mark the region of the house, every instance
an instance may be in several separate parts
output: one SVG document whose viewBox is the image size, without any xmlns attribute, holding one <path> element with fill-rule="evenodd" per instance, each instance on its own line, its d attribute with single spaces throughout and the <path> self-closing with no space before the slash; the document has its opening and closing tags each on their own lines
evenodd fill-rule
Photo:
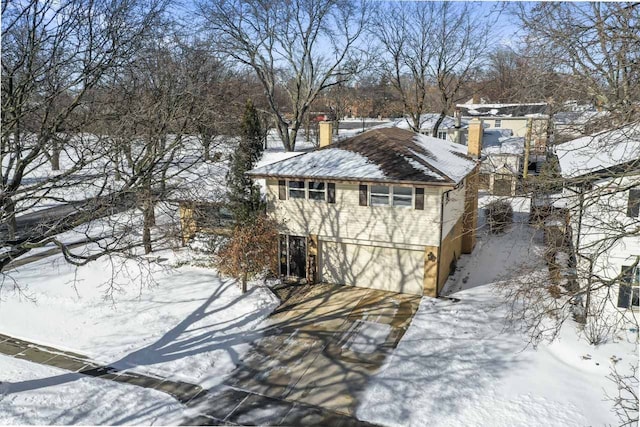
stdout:
<svg viewBox="0 0 640 427">
<path fill-rule="evenodd" d="M 539 174 L 543 165 L 546 161 L 546 155 L 530 149 L 527 155 L 526 150 L 526 138 L 514 136 L 510 129 L 484 129 L 482 147 L 482 162 L 480 172 L 480 187 L 489 190 L 491 194 L 503 196 L 516 195 L 519 182 L 525 177 Z"/>
<path fill-rule="evenodd" d="M 548 111 L 549 108 L 547 103 L 503 104 L 466 103 L 456 105 L 456 108 L 460 109 L 462 118 L 469 120 L 474 118 L 482 119 L 488 129 L 510 129 L 515 137 L 527 137 L 529 131 L 532 142 L 531 147 L 536 150 L 541 154 L 546 151 L 547 139 L 547 130 L 549 118 Z"/>
<path fill-rule="evenodd" d="M 445 116 L 438 127 L 437 138 L 453 142 L 458 142 L 462 144 L 466 144 L 466 134 L 468 126 L 468 120 L 459 119 L 459 124 L 456 124 L 456 117 Z M 436 113 L 427 113 L 421 114 L 419 120 L 420 126 L 419 131 L 423 134 L 431 136 L 436 124 L 440 117 L 440 114 Z M 397 120 L 393 124 L 393 126 L 403 129 L 411 130 L 412 123 L 410 118 L 402 118 Z M 460 132 L 460 137 L 459 141 L 456 141 L 456 132 Z"/>
<path fill-rule="evenodd" d="M 573 139 L 593 133 L 597 129 L 603 128 L 604 122 L 609 116 L 608 112 L 604 111 L 599 111 L 594 108 L 589 109 L 577 109 L 573 111 L 562 111 L 558 112 L 553 115 L 553 121 L 555 141 L 557 143 L 564 141 Z"/>
<path fill-rule="evenodd" d="M 279 243 L 281 276 L 349 285 L 420 295 L 437 296 L 461 254 L 471 252 L 475 244 L 475 230 L 477 223 L 477 159 L 480 155 L 480 137 L 471 135 L 468 156 L 466 147 L 410 131 L 392 127 L 375 129 L 335 143 L 330 140 L 330 123 L 321 125 L 321 145 L 319 149 L 248 171 L 249 176 L 266 179 L 268 213 L 276 217 L 284 226 Z"/>
<path fill-rule="evenodd" d="M 578 270 L 585 272 L 584 277 L 589 277 L 601 284 L 614 284 L 603 288 L 614 290 L 613 295 L 601 295 L 612 301 L 616 307 L 623 310 L 629 308 L 638 309 L 640 273 L 639 263 L 640 255 L 640 125 L 636 124 L 577 139 L 555 146 L 562 176 L 565 181 L 562 201 L 570 211 L 570 229 Z"/>
</svg>

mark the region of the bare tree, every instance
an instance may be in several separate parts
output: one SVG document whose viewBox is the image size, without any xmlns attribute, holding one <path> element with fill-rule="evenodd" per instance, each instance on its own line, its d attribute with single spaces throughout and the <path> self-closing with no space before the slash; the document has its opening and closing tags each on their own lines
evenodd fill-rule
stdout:
<svg viewBox="0 0 640 427">
<path fill-rule="evenodd" d="M 105 115 L 104 126 L 110 136 L 126 146 L 126 154 L 123 158 L 118 150 L 111 151 L 112 161 L 118 171 L 121 179 L 117 191 L 136 194 L 143 213 L 142 232 L 142 242 L 146 255 L 152 251 L 152 227 L 156 225 L 154 209 L 157 201 L 166 199 L 176 184 L 176 177 L 199 162 L 202 157 L 194 152 L 194 141 L 187 137 L 188 130 L 193 128 L 194 111 L 202 100 L 195 95 L 206 89 L 207 81 L 189 78 L 191 72 L 184 57 L 191 54 L 179 40 L 179 35 L 171 30 L 171 25 L 165 25 L 155 30 L 162 33 L 142 45 L 131 65 L 114 76 L 115 84 L 110 88 L 109 113 Z"/>
<path fill-rule="evenodd" d="M 209 28 L 216 34 L 220 49 L 243 65 L 255 71 L 267 97 L 269 110 L 274 117 L 278 133 L 286 151 L 295 150 L 296 138 L 311 104 L 321 91 L 348 80 L 357 69 L 359 63 L 354 47 L 360 37 L 367 18 L 367 9 L 363 4 L 344 0 L 300 0 L 288 1 L 278 0 L 269 2 L 230 0 L 224 1 L 202 2 L 200 8 Z M 285 91 L 287 103 L 282 104 L 277 101 L 277 90 Z"/>
<path fill-rule="evenodd" d="M 15 257 L 51 242 L 63 245 L 55 239 L 58 234 L 90 219 L 105 215 L 106 210 L 101 208 L 107 188 L 107 176 L 103 174 L 105 151 L 101 149 L 100 136 L 83 134 L 85 127 L 94 118 L 88 112 L 91 108 L 91 92 L 105 81 L 108 72 L 126 64 L 165 8 L 163 1 L 140 2 L 134 1 L 99 1 L 94 2 L 52 1 L 2 2 L 2 122 L 0 156 L 0 202 L 3 207 L 0 218 L 7 229 L 1 240 L 8 247 L 0 258 L 0 269 L 4 269 Z M 66 204 L 79 199 L 69 188 L 80 185 L 92 185 L 92 199 L 84 205 L 85 209 L 74 209 L 74 214 L 19 233 L 16 216 L 24 211 L 41 209 L 49 203 Z M 61 164 L 61 154 L 65 160 L 64 169 Z"/>
<path fill-rule="evenodd" d="M 209 40 L 189 39 L 181 41 L 180 48 L 183 52 L 182 59 L 187 79 L 194 88 L 195 105 L 192 111 L 192 126 L 191 133 L 198 136 L 202 145 L 204 161 L 213 160 L 212 151 L 221 137 L 237 134 L 236 126 L 242 111 L 243 103 L 253 89 L 247 81 L 246 76 L 234 71 L 221 55 L 216 55 L 212 44 Z"/>
<path fill-rule="evenodd" d="M 637 28 L 640 17 L 640 7 L 638 3 L 626 2 L 602 3 L 598 2 L 580 3 L 548 2 L 538 4 L 531 8 L 521 5 L 517 7 L 517 14 L 527 32 L 527 48 L 531 51 L 548 51 L 556 71 L 571 75 L 571 79 L 565 80 L 566 89 L 579 100 L 586 96 L 599 106 L 609 111 L 615 116 L 618 123 L 632 122 L 638 113 L 638 105 L 637 101 L 640 97 L 640 33 Z"/>
<path fill-rule="evenodd" d="M 487 18 L 480 17 L 476 6 L 470 3 L 434 2 L 403 2 L 392 5 L 382 3 L 379 8 L 372 33 L 378 40 L 386 56 L 382 58 L 382 68 L 400 95 L 406 113 L 411 118 L 410 126 L 417 132 L 420 128 L 420 117 L 424 112 L 436 111 L 441 114 L 433 129 L 433 136 L 437 136 L 438 129 L 442 121 L 460 99 L 461 90 L 472 77 L 483 60 L 488 48 L 488 40 L 491 23 Z"/>
<path fill-rule="evenodd" d="M 631 365 L 631 374 L 621 374 L 614 365 L 611 370 L 611 374 L 607 378 L 611 380 L 616 386 L 617 392 L 615 396 L 607 396 L 607 399 L 613 402 L 614 406 L 614 410 L 620 421 L 620 426 L 633 426 L 638 424 L 639 410 L 639 386 L 637 366 Z"/>
</svg>

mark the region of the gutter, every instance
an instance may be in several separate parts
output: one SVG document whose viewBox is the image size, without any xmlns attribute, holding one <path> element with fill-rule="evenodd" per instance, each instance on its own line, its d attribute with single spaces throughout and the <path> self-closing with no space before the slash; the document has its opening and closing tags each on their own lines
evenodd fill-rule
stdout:
<svg viewBox="0 0 640 427">
<path fill-rule="evenodd" d="M 360 178 L 325 176 L 294 175 L 274 174 L 264 174 L 248 172 L 244 174 L 259 179 L 274 179 L 279 180 L 283 179 L 310 180 L 320 180 L 333 182 L 364 183 L 369 182 L 385 184 L 408 184 L 418 186 L 438 186 L 454 188 L 460 184 L 465 179 L 463 178 L 460 182 L 426 181 L 400 180 L 378 179 L 373 179 L 364 177 Z"/>
</svg>

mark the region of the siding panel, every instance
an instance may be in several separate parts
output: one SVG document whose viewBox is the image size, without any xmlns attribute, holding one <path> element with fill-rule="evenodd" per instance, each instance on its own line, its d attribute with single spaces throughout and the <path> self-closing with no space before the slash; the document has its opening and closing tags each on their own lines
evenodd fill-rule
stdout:
<svg viewBox="0 0 640 427">
<path fill-rule="evenodd" d="M 377 241 L 420 246 L 438 246 L 441 189 L 425 187 L 424 202 L 424 210 L 378 206 L 359 206 L 360 193 L 358 184 L 336 183 L 336 204 L 331 204 L 321 201 L 294 199 L 283 201 L 278 200 L 278 191 L 277 180 L 267 180 L 267 198 L 269 211 L 282 221 L 292 235 L 314 235 L 356 240 L 373 244 Z M 451 228 L 458 220 L 452 218 Z M 459 198 L 464 206 L 464 194 Z"/>
</svg>

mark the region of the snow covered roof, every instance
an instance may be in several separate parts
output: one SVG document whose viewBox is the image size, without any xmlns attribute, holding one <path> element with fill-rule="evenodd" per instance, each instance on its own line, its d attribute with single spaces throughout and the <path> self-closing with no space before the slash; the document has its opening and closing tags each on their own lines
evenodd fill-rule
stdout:
<svg viewBox="0 0 640 427">
<path fill-rule="evenodd" d="M 484 117 L 507 118 L 514 117 L 547 117 L 547 103 L 529 103 L 527 104 L 458 104 L 457 106 L 461 111 L 463 117 Z"/>
<path fill-rule="evenodd" d="M 587 110 L 589 111 L 570 111 L 560 112 L 556 113 L 553 117 L 554 123 L 557 125 L 582 125 L 587 123 L 592 120 L 606 117 L 609 113 L 605 111 Z"/>
<path fill-rule="evenodd" d="M 425 130 L 432 130 L 440 116 L 438 113 L 425 113 L 420 116 L 420 129 Z M 445 116 L 439 127 L 439 130 L 455 129 L 455 118 L 450 116 Z M 411 129 L 409 122 L 412 123 L 410 118 L 402 118 L 397 120 L 393 124 L 393 126 L 403 129 Z M 461 128 L 468 128 L 468 120 L 461 120 Z"/>
<path fill-rule="evenodd" d="M 353 137 L 323 148 L 251 170 L 248 174 L 258 177 L 296 177 L 326 179 L 401 182 L 437 183 L 459 183 L 475 168 L 476 162 L 466 155 L 466 147 L 458 144 L 397 128 L 383 128 L 368 131 Z"/>
<path fill-rule="evenodd" d="M 502 141 L 513 136 L 513 130 L 509 129 L 499 128 L 484 128 L 483 131 L 483 142 L 482 140 L 483 151 L 489 147 L 499 147 L 502 143 Z"/>
<path fill-rule="evenodd" d="M 601 132 L 593 135 L 579 138 L 556 146 L 555 148 L 559 161 L 562 177 L 567 178 L 573 178 L 596 172 L 605 171 L 613 169 L 617 166 L 634 162 L 640 167 L 640 123 L 635 123 L 618 129 Z"/>
<path fill-rule="evenodd" d="M 499 139 L 497 143 L 490 145 L 485 144 L 483 139 L 483 147 L 482 152 L 487 155 L 498 154 L 503 154 L 522 155 L 524 152 L 524 145 L 525 137 L 504 137 Z"/>
</svg>

